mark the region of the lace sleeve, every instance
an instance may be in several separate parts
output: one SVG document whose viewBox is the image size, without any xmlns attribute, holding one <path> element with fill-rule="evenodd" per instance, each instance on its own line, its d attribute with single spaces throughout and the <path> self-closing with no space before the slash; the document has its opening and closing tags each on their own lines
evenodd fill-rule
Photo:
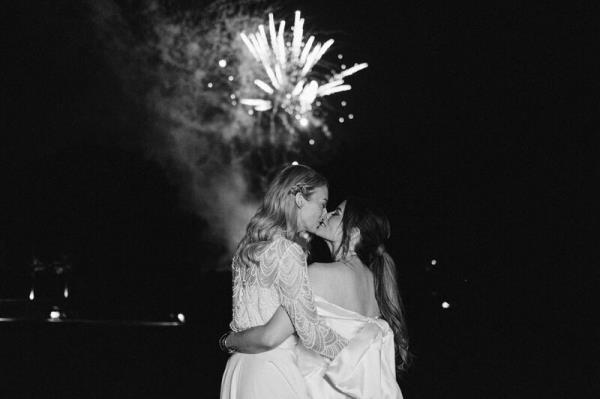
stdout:
<svg viewBox="0 0 600 399">
<path fill-rule="evenodd" d="M 287 240 L 282 241 L 279 253 L 282 253 L 278 267 L 275 285 L 278 291 L 281 304 L 287 312 L 301 341 L 305 347 L 331 359 L 335 357 L 348 342 L 347 340 L 336 333 L 322 320 L 318 316 L 311 287 L 309 281 L 305 254 L 299 246 Z"/>
</svg>

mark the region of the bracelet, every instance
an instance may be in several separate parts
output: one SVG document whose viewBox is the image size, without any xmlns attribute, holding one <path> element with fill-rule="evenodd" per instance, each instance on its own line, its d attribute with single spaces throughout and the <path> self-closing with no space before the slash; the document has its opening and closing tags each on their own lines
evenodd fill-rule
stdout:
<svg viewBox="0 0 600 399">
<path fill-rule="evenodd" d="M 234 346 L 230 346 L 229 348 L 226 344 L 226 341 L 229 336 L 233 333 L 233 331 L 229 331 L 225 333 L 219 338 L 219 348 L 224 352 L 231 354 L 237 352 L 237 348 Z"/>
</svg>

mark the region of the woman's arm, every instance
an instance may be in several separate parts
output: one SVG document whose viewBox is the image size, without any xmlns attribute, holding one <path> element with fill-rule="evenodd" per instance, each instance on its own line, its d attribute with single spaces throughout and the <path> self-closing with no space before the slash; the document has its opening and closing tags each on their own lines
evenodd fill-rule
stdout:
<svg viewBox="0 0 600 399">
<path fill-rule="evenodd" d="M 329 358 L 333 358 L 349 342 L 339 335 L 318 318 L 317 312 L 309 282 L 305 257 L 300 247 L 284 239 L 278 253 L 279 260 L 278 267 L 273 271 L 277 274 L 275 282 L 283 309 L 280 307 L 265 325 L 254 327 L 241 332 L 229 334 L 224 343 L 227 347 L 243 353 L 259 353 L 272 349 L 280 344 L 295 331 L 305 347 Z"/>
<path fill-rule="evenodd" d="M 267 323 L 263 325 L 250 328 L 246 330 L 229 334 L 225 342 L 226 347 L 235 347 L 237 352 L 246 353 L 259 353 L 270 350 L 280 345 L 287 338 L 294 333 L 294 328 L 289 317 L 283 308 L 279 307 L 278 309 Z"/>
<path fill-rule="evenodd" d="M 329 327 L 318 315 L 309 281 L 306 259 L 301 247 L 286 240 L 281 249 L 282 255 L 278 266 L 277 275 L 275 283 L 278 290 L 281 305 L 289 316 L 292 323 L 302 343 L 305 347 L 326 357 L 332 359 L 347 345 L 348 341 Z"/>
</svg>

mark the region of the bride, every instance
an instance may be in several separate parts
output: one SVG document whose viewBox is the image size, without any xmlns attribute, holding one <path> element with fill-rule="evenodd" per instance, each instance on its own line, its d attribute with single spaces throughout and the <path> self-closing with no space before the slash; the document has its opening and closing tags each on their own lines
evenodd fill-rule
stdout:
<svg viewBox="0 0 600 399">
<path fill-rule="evenodd" d="M 307 398 L 308 394 L 305 382 L 296 363 L 296 345 L 299 338 L 303 346 L 327 358 L 334 358 L 347 343 L 346 339 L 326 325 L 318 316 L 308 278 L 306 254 L 302 246 L 307 242 L 300 237 L 302 233 L 315 231 L 326 212 L 328 189 L 325 178 L 305 165 L 291 165 L 282 170 L 271 183 L 260 207 L 247 226 L 246 234 L 240 243 L 232 262 L 233 280 L 233 320 L 230 326 L 233 331 L 247 330 L 246 337 L 252 337 L 252 327 L 265 324 L 280 307 L 284 309 L 284 313 L 295 335 L 289 334 L 280 341 L 276 335 L 260 334 L 263 345 L 259 354 L 234 353 L 228 360 L 221 384 L 221 398 L 273 399 L 278 398 Z M 231 353 L 236 351 L 231 332 L 222 336 L 219 343 L 222 348 L 227 347 Z M 277 338 L 277 344 L 270 338 Z"/>
<path fill-rule="evenodd" d="M 385 250 L 384 242 L 390 235 L 389 221 L 380 213 L 358 198 L 349 198 L 338 206 L 314 232 L 326 241 L 336 262 L 328 264 L 314 264 L 308 269 L 310 281 L 315 297 L 318 313 L 334 330 L 350 342 L 332 362 L 299 345 L 296 350 L 297 364 L 306 382 L 309 398 L 403 398 L 396 380 L 396 369 L 405 370 L 408 364 L 408 341 L 401 302 L 396 282 L 394 261 Z M 231 335 L 227 341 L 227 345 L 235 345 L 238 351 L 254 353 L 270 349 L 286 339 L 294 332 L 294 327 L 284 309 L 280 308 L 266 325 Z"/>
</svg>

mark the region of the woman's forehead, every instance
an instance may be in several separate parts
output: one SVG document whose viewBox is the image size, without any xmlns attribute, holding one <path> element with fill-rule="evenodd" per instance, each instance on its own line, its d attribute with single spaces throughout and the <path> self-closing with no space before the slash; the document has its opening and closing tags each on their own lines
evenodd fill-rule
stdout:
<svg viewBox="0 0 600 399">
<path fill-rule="evenodd" d="M 315 199 L 318 200 L 327 200 L 328 198 L 328 187 L 326 186 L 321 186 L 315 188 L 311 196 Z"/>
</svg>

